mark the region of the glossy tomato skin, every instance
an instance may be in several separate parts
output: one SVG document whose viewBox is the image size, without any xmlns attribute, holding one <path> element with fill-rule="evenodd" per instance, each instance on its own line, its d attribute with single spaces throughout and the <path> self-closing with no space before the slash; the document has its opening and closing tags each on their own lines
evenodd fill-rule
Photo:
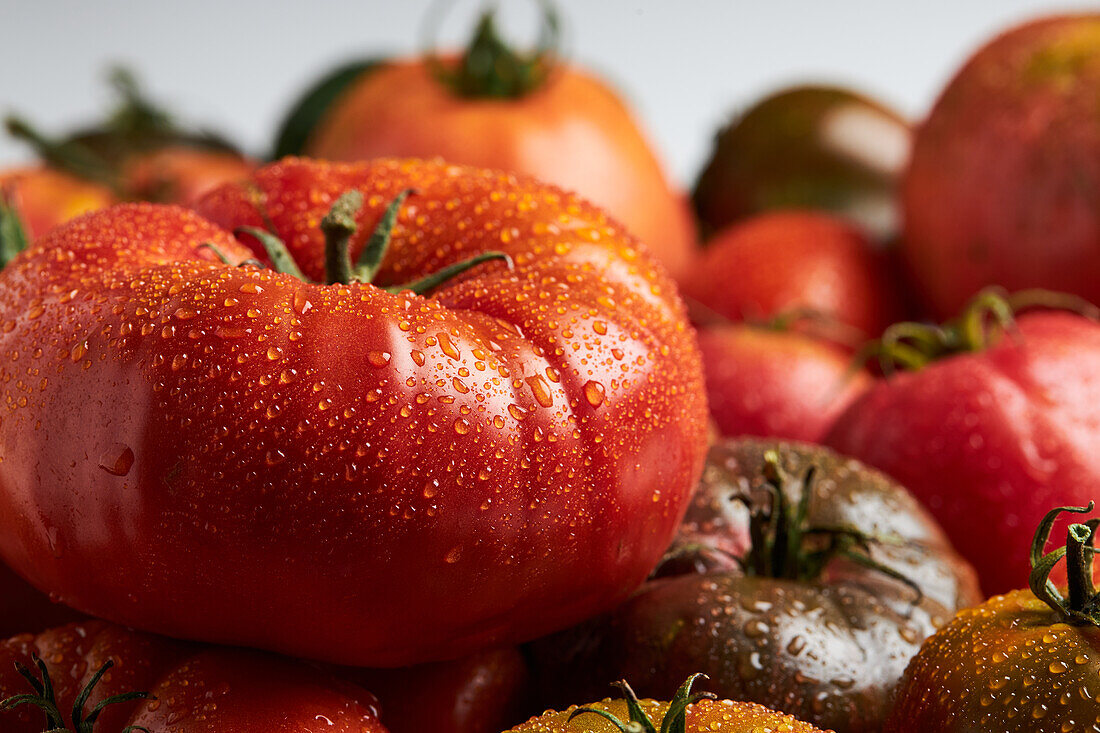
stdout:
<svg viewBox="0 0 1100 733">
<path fill-rule="evenodd" d="M 795 310 L 808 310 L 854 328 L 868 336 L 878 335 L 898 314 L 898 295 L 881 252 L 876 252 L 869 238 L 854 226 L 823 212 L 790 210 L 764 214 L 716 233 L 708 242 L 682 286 L 684 294 L 722 316 L 734 320 L 767 318 Z"/>
<path fill-rule="evenodd" d="M 685 274 L 695 245 L 694 225 L 687 199 L 670 185 L 653 150 L 622 100 L 602 82 L 571 66 L 558 67 L 545 83 L 522 97 L 512 99 L 460 97 L 435 77 L 427 63 L 420 59 L 390 62 L 369 68 L 334 101 L 304 145 L 303 154 L 335 160 L 364 160 L 386 156 L 428 158 L 438 156 L 449 162 L 519 172 L 575 192 L 605 209 L 648 247 L 675 277 Z"/>
<path fill-rule="evenodd" d="M 876 383 L 837 419 L 825 443 L 886 472 L 907 487 L 937 519 L 961 554 L 976 566 L 985 593 L 1005 592 L 1030 573 L 1028 550 L 1034 526 L 1052 506 L 1084 505 L 1097 498 L 1096 488 L 1100 483 L 1100 446 L 1096 407 L 1100 400 L 1100 324 L 1070 313 L 1046 312 L 1019 316 L 1017 330 L 986 351 L 949 357 L 915 372 L 899 373 Z"/>
<path fill-rule="evenodd" d="M 844 348 L 798 332 L 773 330 L 744 324 L 732 324 L 701 327 L 698 338 L 703 360 L 711 415 L 723 436 L 747 435 L 819 442 L 836 418 L 873 381 L 865 370 L 852 371 L 852 355 Z"/>
<path fill-rule="evenodd" d="M 1014 733 L 1100 730 L 1100 712 L 1094 687 L 1100 668 L 1100 628 L 1070 625 L 1028 590 L 1019 590 L 992 599 L 977 608 L 964 610 L 946 627 L 929 639 L 908 669 L 885 733 L 921 733 L 935 730 L 944 733 L 973 733 L 979 731 Z"/>
<path fill-rule="evenodd" d="M 1100 281 L 1094 276 L 1100 267 L 1100 128 L 1094 122 L 1100 114 L 1100 13 L 1071 16 L 1042 18 L 1005 32 L 976 53 L 952 80 L 917 133 L 912 158 L 903 182 L 904 232 L 902 252 L 921 294 L 939 317 L 955 312 L 984 285 L 998 285 L 1011 290 L 1040 287 L 1077 294 L 1100 303 Z"/>
<path fill-rule="evenodd" d="M 29 167 L 6 170 L 0 173 L 0 199 L 13 208 L 23 225 L 26 233 L 31 240 L 38 238 L 54 227 L 84 213 L 106 207 L 116 203 L 116 198 L 108 188 L 44 167 Z"/>
<path fill-rule="evenodd" d="M 772 731 L 776 733 L 828 733 L 795 718 L 753 703 L 703 699 L 689 708 L 685 722 L 685 733 L 762 733 Z M 504 733 L 612 733 L 615 729 L 610 722 L 595 714 L 585 714 L 568 721 L 569 717 L 579 706 L 575 705 L 559 712 L 549 711 L 507 731 Z M 582 707 L 607 711 L 622 721 L 629 721 L 629 713 L 625 701 L 608 699 Z M 669 707 L 669 703 L 641 699 L 640 706 L 659 730 L 661 721 Z"/>
<path fill-rule="evenodd" d="M 897 188 L 911 145 L 910 125 L 900 114 L 879 102 L 846 88 L 822 86 L 798 86 L 777 92 L 756 103 L 717 134 L 713 150 L 697 182 L 692 198 L 699 219 L 706 232 L 713 232 L 766 211 L 795 208 L 830 211 L 856 223 L 879 239 L 892 240 L 898 231 Z"/>
<path fill-rule="evenodd" d="M 342 165 L 290 160 L 260 170 L 249 184 L 214 191 L 200 208 L 228 228 L 268 218 L 311 276 L 319 275 L 322 237 L 316 226 L 335 198 L 352 187 L 366 190 L 357 250 L 396 193 L 410 187 L 420 191 L 402 210 L 379 282 L 405 282 L 489 248 L 510 253 L 516 265 L 490 262 L 423 297 L 389 293 L 367 284 L 316 286 L 270 270 L 222 265 L 203 244 L 211 242 L 236 263 L 254 254 L 214 224 L 180 208 L 133 204 L 92 215 L 46 237 L 0 275 L 0 331 L 6 412 L 0 427 L 0 551 L 15 569 L 68 604 L 101 617 L 175 636 L 253 646 L 361 666 L 399 666 L 456 657 L 479 648 L 534 637 L 611 607 L 641 583 L 664 550 L 683 512 L 705 452 L 706 408 L 698 351 L 673 286 L 657 265 L 597 209 L 557 189 L 506 174 L 414 160 Z"/>
<path fill-rule="evenodd" d="M 925 639 L 950 619 L 957 609 L 979 601 L 974 571 L 953 551 L 931 517 L 901 487 L 883 475 L 822 447 L 769 440 L 723 440 L 713 447 L 699 487 L 678 534 L 654 579 L 610 614 L 531 645 L 537 687 L 554 704 L 597 692 L 610 679 L 627 678 L 640 695 L 667 696 L 689 675 L 699 671 L 710 677 L 705 686 L 721 697 L 755 701 L 841 733 L 878 733 L 889 712 L 895 690 L 907 665 Z M 872 558 L 906 576 L 924 592 L 919 602 L 913 590 L 881 573 L 835 557 L 817 580 L 747 576 L 738 562 L 751 547 L 746 508 L 737 498 L 760 486 L 764 452 L 777 449 L 788 477 L 802 477 L 810 465 L 817 466 L 807 525 L 822 527 L 843 527 L 894 540 L 873 545 Z M 786 487 L 793 511 L 798 495 L 792 482 Z"/>
<path fill-rule="evenodd" d="M 325 730 L 334 733 L 387 733 L 377 717 L 377 702 L 366 690 L 330 677 L 319 669 L 271 655 L 238 650 L 200 647 L 131 630 L 100 621 L 88 621 L 33 634 L 24 634 L 0 643 L 0 699 L 33 691 L 13 666 L 18 662 L 33 670 L 32 653 L 45 660 L 57 697 L 58 706 L 68 719 L 75 697 L 109 659 L 115 664 L 93 690 L 84 712 L 110 696 L 137 691 L 149 693 L 154 698 L 111 705 L 103 710 L 94 730 L 111 733 L 132 724 L 170 733 L 269 733 L 273 731 L 305 731 L 325 720 Z M 23 706 L 10 711 L 0 711 L 4 733 L 41 733 L 44 715 L 38 708 Z"/>
<path fill-rule="evenodd" d="M 480 651 L 460 659 L 397 669 L 347 669 L 341 676 L 373 692 L 380 699 L 383 721 L 391 733 L 498 733 L 523 718 L 530 692 L 527 664 L 517 647 L 504 647 Z"/>
</svg>

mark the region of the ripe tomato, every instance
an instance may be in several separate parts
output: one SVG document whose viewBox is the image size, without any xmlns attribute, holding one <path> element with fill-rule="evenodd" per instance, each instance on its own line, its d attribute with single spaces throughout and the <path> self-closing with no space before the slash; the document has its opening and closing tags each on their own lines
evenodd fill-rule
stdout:
<svg viewBox="0 0 1100 733">
<path fill-rule="evenodd" d="M 560 712 L 548 711 L 504 733 L 609 733 L 616 730 L 632 733 L 656 733 L 660 731 L 680 731 L 690 733 L 825 733 L 811 725 L 784 714 L 753 703 L 713 699 L 714 695 L 689 697 L 691 680 L 680 689 L 671 703 L 648 699 L 639 700 L 625 681 L 617 684 L 626 694 L 626 699 L 613 700 L 609 699 L 583 706 L 575 705 Z"/>
<path fill-rule="evenodd" d="M 874 100 L 843 87 L 801 86 L 779 91 L 756 103 L 717 134 L 713 151 L 696 184 L 693 200 L 700 222 L 709 233 L 769 210 L 793 208 L 825 209 L 855 222 L 881 240 L 892 239 L 898 228 L 897 186 L 912 143 L 909 124 L 895 111 Z"/>
<path fill-rule="evenodd" d="M 940 317 L 956 312 L 982 286 L 997 285 L 1010 289 L 1041 287 L 1074 293 L 1100 304 L 1100 159 L 1100 17 L 1098 13 L 1043 18 L 1010 30 L 987 44 L 957 73 L 916 135 L 911 163 L 902 183 L 905 226 L 902 253 L 923 296 Z"/>
<path fill-rule="evenodd" d="M 380 157 L 441 157 L 450 162 L 524 173 L 581 194 L 623 222 L 677 276 L 685 274 L 695 245 L 694 224 L 686 197 L 672 187 L 648 141 L 620 97 L 600 81 L 576 67 L 559 62 L 549 54 L 527 59 L 508 48 L 496 35 L 491 12 L 484 17 L 464 56 L 439 62 L 429 57 L 355 64 L 337 70 L 307 93 L 286 119 L 275 156 L 304 154 L 333 160 L 363 160 Z"/>
<path fill-rule="evenodd" d="M 523 718 L 530 692 L 527 665 L 516 646 L 482 650 L 461 659 L 398 669 L 347 669 L 341 676 L 373 692 L 380 699 L 383 722 L 392 733 L 497 733 Z"/>
<path fill-rule="evenodd" d="M 723 230 L 710 239 L 682 286 L 684 294 L 726 318 L 737 320 L 767 318 L 791 311 L 810 311 L 858 329 L 866 335 L 876 335 L 896 317 L 898 310 L 897 293 L 889 278 L 886 263 L 865 235 L 853 226 L 825 213 L 806 211 L 784 211 L 765 214 Z"/>
<path fill-rule="evenodd" d="M 933 520 L 902 487 L 881 474 L 821 447 L 764 440 L 725 440 L 713 446 L 702 481 L 679 532 L 655 577 L 612 613 L 531 645 L 536 691 L 571 699 L 595 693 L 610 679 L 627 678 L 644 694 L 666 697 L 688 673 L 702 672 L 709 676 L 708 684 L 718 695 L 764 704 L 839 733 L 878 733 L 888 713 L 907 664 L 927 638 L 959 608 L 978 601 L 974 572 L 951 548 Z"/>
<path fill-rule="evenodd" d="M 0 207 L 7 207 L 19 220 L 29 241 L 38 238 L 54 227 L 81 214 L 108 206 L 116 202 L 116 198 L 108 188 L 93 182 L 89 182 L 68 174 L 43 167 L 8 169 L 0 173 Z"/>
<path fill-rule="evenodd" d="M 728 436 L 750 435 L 819 442 L 841 411 L 871 384 L 871 376 L 864 370 L 852 371 L 852 355 L 842 347 L 796 331 L 732 323 L 700 327 L 698 338 L 702 354 L 711 414 L 722 434 Z"/>
<path fill-rule="evenodd" d="M 265 654 L 228 649 L 205 648 L 134 631 L 100 621 L 89 621 L 33 634 L 24 634 L 0 643 L 0 700 L 36 692 L 14 667 L 20 663 L 42 682 L 44 669 L 53 690 L 44 696 L 52 704 L 57 716 L 46 725 L 47 729 L 84 731 L 117 732 L 131 725 L 160 733 L 269 733 L 276 731 L 324 730 L 328 733 L 387 733 L 377 717 L 376 702 L 368 692 L 351 684 L 335 680 L 316 668 Z M 0 711 L 0 724 L 6 733 L 42 733 L 43 709 L 27 704 Z M 145 692 L 146 696 L 105 705 L 97 719 L 91 714 L 95 707 L 114 696 Z M 91 695 L 81 707 L 83 728 L 69 714 L 80 693 L 89 688 Z M 109 664 L 101 680 L 94 677 Z"/>
<path fill-rule="evenodd" d="M 1100 323 L 1067 312 L 1038 312 L 1021 315 L 1008 331 L 980 323 L 989 298 L 982 296 L 958 320 L 941 327 L 902 326 L 917 335 L 901 347 L 916 357 L 915 369 L 876 382 L 839 417 L 824 442 L 884 471 L 906 486 L 935 516 L 959 551 L 976 566 L 985 591 L 990 594 L 1011 590 L 1028 571 L 1027 541 L 1033 527 L 1049 506 L 1088 503 L 1100 484 L 1100 437 L 1097 406 L 1100 402 Z M 927 357 L 917 347 L 930 344 L 934 351 Z M 951 343 L 939 344 L 943 335 L 951 336 Z"/>
<path fill-rule="evenodd" d="M 1100 596 L 1093 587 L 1092 550 L 1098 519 L 1070 526 L 1065 545 L 1046 555 L 1042 554 L 1057 514 L 1064 511 L 1087 513 L 1095 506 L 1084 508 L 1065 507 L 1051 511 L 1040 525 L 1032 552 L 1033 567 L 1029 581 L 1030 590 L 1019 590 L 992 599 L 979 607 L 965 610 L 927 642 L 908 669 L 893 712 L 885 728 L 885 733 L 969 733 L 973 731 L 1002 731 L 1006 733 L 1100 731 L 1100 713 L 1095 686 L 1100 670 Z M 1046 579 L 1055 563 L 1064 557 L 1068 565 L 1069 588 L 1058 589 Z"/>
<path fill-rule="evenodd" d="M 613 606 L 642 582 L 668 544 L 700 470 L 705 451 L 706 409 L 699 355 L 674 286 L 658 265 L 598 209 L 553 187 L 503 173 L 414 160 L 342 165 L 290 160 L 261 169 L 249 183 L 215 190 L 199 208 L 229 229 L 265 222 L 284 240 L 308 278 L 340 280 L 326 285 L 241 263 L 254 255 L 217 225 L 176 207 L 125 205 L 89 215 L 44 237 L 0 273 L 0 552 L 13 568 L 67 604 L 101 617 L 175 636 L 250 645 L 356 665 L 395 666 L 451 658 L 483 647 L 531 638 Z M 473 256 L 505 252 L 514 264 L 488 261 L 423 295 L 366 284 L 356 271 L 337 277 L 349 236 L 355 257 L 382 214 L 397 215 L 392 244 L 375 279 L 379 286 L 407 283 Z M 389 203 L 410 187 L 419 191 L 398 211 Z M 360 193 L 365 201 L 356 218 L 346 204 Z"/>
</svg>

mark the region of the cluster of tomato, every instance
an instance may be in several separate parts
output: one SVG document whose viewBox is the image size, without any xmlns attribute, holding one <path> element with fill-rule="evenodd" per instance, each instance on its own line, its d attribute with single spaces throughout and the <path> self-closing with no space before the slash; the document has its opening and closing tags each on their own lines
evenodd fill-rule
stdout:
<svg viewBox="0 0 1100 733">
<path fill-rule="evenodd" d="M 539 710 L 602 697 L 615 679 L 622 698 L 546 713 L 510 730 L 535 732 L 1100 731 L 1100 601 L 1092 569 L 1097 518 L 1088 518 L 1100 488 L 1100 73 L 1100 15 L 1044 18 L 999 35 L 967 62 L 917 129 L 885 106 L 842 88 L 796 87 L 760 102 L 724 129 L 690 199 L 675 190 L 620 100 L 600 82 L 553 56 L 557 21 L 548 5 L 543 46 L 526 55 L 508 47 L 485 14 L 464 54 L 353 62 L 320 81 L 287 115 L 270 164 L 260 166 L 217 138 L 182 128 L 117 74 L 123 104 L 104 125 L 53 140 L 17 119 L 8 128 L 34 145 L 44 164 L 0 175 L 0 558 L 0 634 L 22 634 L 0 644 L 0 729 L 22 733 L 297 731 L 497 733 Z"/>
</svg>

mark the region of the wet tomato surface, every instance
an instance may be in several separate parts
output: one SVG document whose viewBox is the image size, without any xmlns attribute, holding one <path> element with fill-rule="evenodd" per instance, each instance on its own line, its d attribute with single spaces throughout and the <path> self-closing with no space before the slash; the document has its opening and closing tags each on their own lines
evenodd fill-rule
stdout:
<svg viewBox="0 0 1100 733">
<path fill-rule="evenodd" d="M 417 190 L 396 213 L 391 244 L 374 285 L 356 281 L 321 284 L 242 262 L 255 256 L 224 228 L 179 208 L 133 203 L 86 216 L 40 240 L 0 274 L 0 456 L 0 552 L 13 568 L 72 607 L 119 622 L 180 637 L 247 645 L 356 665 L 395 666 L 449 658 L 492 644 L 532 638 L 612 607 L 642 582 L 671 539 L 703 462 L 706 410 L 699 355 L 675 290 L 661 269 L 598 209 L 555 188 L 503 173 L 411 160 L 340 166 L 290 159 L 259 171 L 249 184 L 218 189 L 204 200 L 201 211 L 224 226 L 267 225 L 282 238 L 310 280 L 326 278 L 326 240 L 318 227 L 335 201 L 353 189 L 363 202 L 348 232 L 353 257 L 400 191 Z M 380 288 L 410 281 L 490 250 L 504 254 L 438 286 L 426 296 Z"/>
<path fill-rule="evenodd" d="M 206 648 L 134 631 L 100 621 L 91 621 L 23 635 L 0 642 L 0 701 L 36 692 L 15 667 L 21 664 L 40 684 L 46 674 L 53 691 L 47 695 L 60 715 L 45 726 L 50 729 L 117 733 L 132 725 L 159 733 L 268 733 L 282 731 L 324 730 L 328 733 L 387 733 L 377 716 L 377 701 L 364 689 L 329 677 L 321 670 L 268 654 L 221 648 Z M 44 711 L 34 704 L 0 710 L 0 725 L 6 733 L 42 733 Z M 80 713 L 86 726 L 81 727 L 69 712 L 80 694 L 91 688 Z M 91 715 L 95 708 L 112 697 L 144 692 L 142 697 L 110 703 L 96 717 Z"/>
</svg>

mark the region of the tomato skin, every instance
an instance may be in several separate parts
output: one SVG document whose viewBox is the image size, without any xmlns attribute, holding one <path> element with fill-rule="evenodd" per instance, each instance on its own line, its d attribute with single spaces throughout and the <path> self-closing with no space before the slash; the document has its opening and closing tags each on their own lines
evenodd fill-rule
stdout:
<svg viewBox="0 0 1100 733">
<path fill-rule="evenodd" d="M 16 661 L 33 670 L 32 652 L 46 662 L 59 704 L 67 719 L 76 695 L 109 659 L 115 664 L 95 688 L 85 707 L 85 713 L 109 696 L 136 691 L 147 692 L 157 698 L 110 705 L 103 710 L 94 730 L 116 732 L 131 724 L 174 733 L 262 733 L 305 730 L 327 718 L 326 730 L 335 733 L 387 733 L 377 718 L 377 701 L 364 689 L 332 679 L 318 669 L 270 655 L 239 650 L 200 647 L 131 630 L 100 621 L 90 621 L 14 637 L 0 644 L 0 699 L 32 691 L 15 669 Z M 4 733 L 41 733 L 43 714 L 31 705 L 0 713 Z"/>
<path fill-rule="evenodd" d="M 703 699 L 690 707 L 686 717 L 685 733 L 759 733 L 770 731 L 789 733 L 826 733 L 811 725 L 784 714 L 753 703 Z M 594 714 L 584 714 L 568 722 L 569 717 L 578 706 L 574 706 L 559 712 L 549 711 L 504 733 L 611 733 L 615 730 L 609 722 Z M 625 701 L 608 699 L 583 706 L 610 712 L 622 721 L 630 720 Z M 641 707 L 658 727 L 669 706 L 667 702 L 640 700 Z"/>
<path fill-rule="evenodd" d="M 735 320 L 767 318 L 796 310 L 809 310 L 855 328 L 867 336 L 876 335 L 898 315 L 898 294 L 888 275 L 886 261 L 863 232 L 836 217 L 820 212 L 791 210 L 764 214 L 720 231 L 711 238 L 682 286 L 684 294 L 724 317 Z"/>
<path fill-rule="evenodd" d="M 839 417 L 824 442 L 888 473 L 908 488 L 936 517 L 958 551 L 976 566 L 986 594 L 1008 591 L 1030 572 L 1028 553 L 1032 530 L 1051 506 L 1084 505 L 1096 498 L 1096 487 L 1100 482 L 1100 455 L 1095 406 L 1100 403 L 1100 324 L 1070 313 L 1040 312 L 1018 317 L 1018 335 L 1010 334 L 986 351 L 949 357 L 915 372 L 899 373 L 874 384 Z"/>
<path fill-rule="evenodd" d="M 998 285 L 1011 290 L 1038 287 L 1073 293 L 1100 303 L 1100 202 L 1100 129 L 1094 122 L 1100 114 L 1100 13 L 1042 18 L 1009 30 L 980 49 L 953 78 L 916 134 L 911 162 L 903 180 L 902 194 L 905 224 L 901 250 L 921 294 L 937 316 L 952 314 L 983 286 Z"/>
<path fill-rule="evenodd" d="M 258 201 L 308 273 L 319 271 L 323 237 L 315 227 L 336 197 L 353 187 L 366 190 L 357 249 L 396 193 L 412 186 L 421 192 L 402 210 L 379 282 L 405 282 L 486 249 L 505 250 L 516 265 L 484 264 L 423 298 L 362 285 L 314 285 L 269 270 L 221 265 L 203 244 L 211 242 L 236 263 L 253 255 L 224 229 L 180 208 L 131 204 L 90 215 L 44 238 L 0 273 L 0 336 L 3 418 L 0 424 L 0 553 L 16 570 L 69 605 L 97 616 L 175 636 L 253 646 L 361 666 L 399 666 L 456 657 L 486 646 L 528 639 L 609 608 L 642 583 L 676 529 L 705 453 L 706 408 L 698 350 L 674 288 L 661 269 L 596 208 L 553 188 L 507 174 L 412 160 L 343 165 L 290 160 L 259 170 L 250 183 L 213 191 L 200 208 L 228 227 L 253 222 Z M 39 369 L 29 393 L 26 370 Z"/>
<path fill-rule="evenodd" d="M 685 274 L 695 246 L 694 224 L 686 196 L 671 187 L 653 150 L 620 98 L 600 81 L 571 66 L 558 67 L 544 84 L 522 97 L 512 99 L 460 97 L 436 79 L 423 59 L 391 61 L 371 68 L 336 99 L 305 143 L 304 154 L 326 159 L 351 161 L 385 157 L 440 157 L 454 163 L 519 172 L 574 191 L 608 211 L 641 240 L 676 277 Z"/>
<path fill-rule="evenodd" d="M 0 173 L 0 198 L 13 208 L 23 225 L 28 236 L 32 241 L 56 226 L 84 213 L 102 208 L 117 202 L 109 189 L 45 167 L 12 168 Z"/>
<path fill-rule="evenodd" d="M 1100 712 L 1092 690 L 1100 670 L 1100 627 L 1070 625 L 1028 590 L 1019 590 L 992 599 L 977 608 L 963 610 L 950 624 L 928 640 L 910 666 L 884 733 L 922 733 L 929 730 L 945 733 L 970 733 L 974 731 L 1092 731 L 1100 727 Z"/>
<path fill-rule="evenodd" d="M 341 676 L 373 692 L 381 702 L 383 721 L 391 733 L 498 733 L 522 718 L 527 707 L 529 675 L 525 660 L 516 647 L 504 647 L 481 651 L 460 659 L 399 669 L 347 669 Z"/>
<path fill-rule="evenodd" d="M 699 220 L 708 233 L 767 211 L 776 209 L 805 208 L 830 211 L 858 224 L 881 240 L 892 240 L 898 230 L 897 187 L 911 144 L 910 126 L 897 112 L 872 99 L 846 88 L 822 86 L 799 86 L 779 91 L 757 102 L 717 134 L 713 150 L 697 182 L 692 198 Z"/>
<path fill-rule="evenodd" d="M 747 435 L 819 442 L 837 417 L 873 381 L 865 370 L 851 371 L 851 353 L 841 347 L 792 331 L 776 331 L 740 323 L 700 328 L 698 339 L 703 358 L 711 414 L 722 434 L 730 437 Z"/>
</svg>

